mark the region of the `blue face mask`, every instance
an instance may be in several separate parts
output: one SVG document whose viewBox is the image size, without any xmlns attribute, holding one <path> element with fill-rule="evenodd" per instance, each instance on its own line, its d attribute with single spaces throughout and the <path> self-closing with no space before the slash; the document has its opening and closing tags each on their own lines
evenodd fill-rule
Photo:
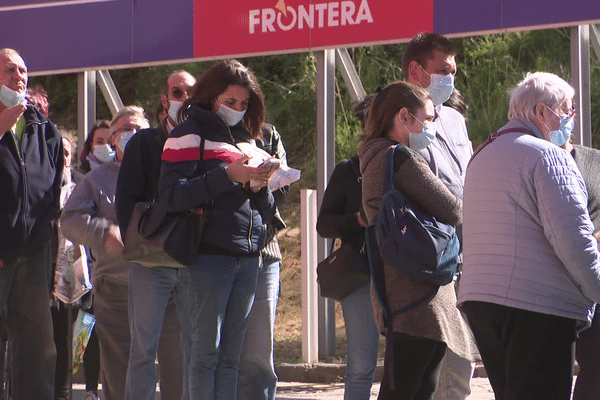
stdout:
<svg viewBox="0 0 600 400">
<path fill-rule="evenodd" d="M 574 128 L 574 120 L 572 116 L 563 115 L 559 117 L 560 121 L 558 129 L 553 131 L 549 131 L 549 137 L 551 142 L 559 147 L 565 144 L 569 139 Z"/>
<path fill-rule="evenodd" d="M 130 139 L 134 136 L 136 132 L 134 131 L 128 131 L 130 132 L 126 132 L 122 133 L 119 141 L 117 145 L 121 151 L 125 152 L 125 148 Z"/>
<path fill-rule="evenodd" d="M 16 105 L 22 102 L 26 97 L 26 92 L 20 93 L 15 91 L 9 88 L 4 85 L 0 88 L 0 101 L 7 107 L 11 107 Z"/>
<path fill-rule="evenodd" d="M 414 150 L 419 150 L 424 149 L 430 145 L 436 138 L 436 131 L 435 124 L 426 120 L 423 124 L 423 131 L 419 133 L 409 133 L 409 147 Z"/>
<path fill-rule="evenodd" d="M 431 81 L 430 86 L 426 89 L 429 93 L 432 99 L 434 106 L 440 105 L 447 101 L 450 97 L 454 90 L 454 75 L 450 74 L 446 75 L 435 74 L 431 74 Z"/>
<path fill-rule="evenodd" d="M 231 127 L 237 125 L 243 118 L 245 116 L 246 110 L 240 112 L 230 108 L 222 104 L 221 104 L 217 110 L 216 114 L 220 116 L 227 125 Z"/>
</svg>

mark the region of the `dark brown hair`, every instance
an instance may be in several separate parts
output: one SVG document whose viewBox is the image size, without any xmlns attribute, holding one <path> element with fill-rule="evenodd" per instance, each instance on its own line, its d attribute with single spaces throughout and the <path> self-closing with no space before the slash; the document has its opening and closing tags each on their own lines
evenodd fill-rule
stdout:
<svg viewBox="0 0 600 400">
<path fill-rule="evenodd" d="M 439 34 L 431 32 L 421 32 L 414 36 L 405 49 L 402 60 L 402 68 L 405 79 L 408 79 L 409 64 L 413 61 L 415 61 L 424 68 L 425 68 L 427 60 L 433 58 L 433 51 L 438 50 L 450 56 L 456 56 L 456 51 L 455 46 L 445 37 Z"/>
<path fill-rule="evenodd" d="M 394 120 L 399 111 L 404 107 L 413 115 L 417 113 L 417 110 L 425 106 L 427 100 L 431 99 L 427 91 L 410 83 L 397 81 L 389 85 L 378 93 L 371 103 L 366 125 L 365 133 L 362 139 L 365 142 L 382 137 L 387 137 L 394 126 Z"/>
<path fill-rule="evenodd" d="M 262 128 L 266 115 L 264 104 L 263 95 L 257 80 L 250 68 L 246 67 L 235 59 L 219 61 L 208 69 L 191 89 L 190 98 L 184 102 L 180 110 L 187 110 L 190 105 L 195 105 L 204 109 L 212 112 L 212 105 L 219 95 L 223 93 L 231 85 L 236 85 L 249 89 L 250 95 L 247 110 L 243 119 L 243 125 L 250 132 L 254 138 L 260 138 Z"/>
<path fill-rule="evenodd" d="M 43 114 L 48 118 L 49 112 L 49 104 L 47 91 L 43 87 L 42 85 L 37 85 L 27 89 L 27 100 L 36 108 Z"/>
<path fill-rule="evenodd" d="M 372 101 L 378 93 L 378 91 L 366 95 L 363 99 L 355 104 L 352 111 L 354 115 L 358 118 L 361 125 L 362 130 L 364 131 L 369 111 Z M 380 90 L 381 88 L 377 89 Z"/>
<path fill-rule="evenodd" d="M 106 120 L 98 120 L 93 126 L 90 131 L 84 143 L 82 152 L 80 156 L 80 162 L 84 162 L 87 156 L 92 152 L 92 148 L 95 134 L 96 130 L 103 128 L 110 129 L 110 121 Z"/>
</svg>

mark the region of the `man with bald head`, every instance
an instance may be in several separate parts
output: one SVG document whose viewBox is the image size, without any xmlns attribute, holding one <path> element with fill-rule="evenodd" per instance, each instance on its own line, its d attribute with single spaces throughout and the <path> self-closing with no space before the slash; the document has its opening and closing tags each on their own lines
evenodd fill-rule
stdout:
<svg viewBox="0 0 600 400">
<path fill-rule="evenodd" d="M 0 49 L 0 194 L 0 290 L 0 309 L 5 311 L 9 336 L 11 368 L 10 397 L 15 400 L 29 399 L 52 400 L 54 395 L 54 377 L 56 353 L 53 337 L 52 322 L 49 304 L 52 267 L 51 251 L 52 223 L 58 216 L 61 181 L 64 164 L 62 138 L 56 127 L 40 112 L 25 101 L 28 79 L 28 70 L 22 57 L 13 49 Z"/>
<path fill-rule="evenodd" d="M 189 345 L 185 339 L 182 347 L 181 326 L 176 306 L 179 308 L 179 314 L 188 315 L 182 308 L 181 296 L 189 296 L 185 284 L 191 282 L 188 269 L 158 266 L 149 268 L 133 262 L 129 271 L 129 313 L 131 342 L 125 394 L 125 399 L 138 400 L 153 400 L 155 396 L 157 375 L 160 376 L 161 395 L 163 399 L 187 399 L 186 383 L 181 380 L 185 375 L 183 358 Z M 195 78 L 186 71 L 178 70 L 171 73 L 165 78 L 161 90 L 161 102 L 166 114 L 159 127 L 140 131 L 132 137 L 126 148 L 118 179 L 116 197 L 116 210 L 123 238 L 136 202 L 151 201 L 156 198 L 160 172 L 162 148 L 170 132 L 179 122 L 179 111 L 183 103 L 188 97 L 188 91 L 196 82 Z M 158 373 L 154 362 L 158 351 L 160 373 Z"/>
</svg>

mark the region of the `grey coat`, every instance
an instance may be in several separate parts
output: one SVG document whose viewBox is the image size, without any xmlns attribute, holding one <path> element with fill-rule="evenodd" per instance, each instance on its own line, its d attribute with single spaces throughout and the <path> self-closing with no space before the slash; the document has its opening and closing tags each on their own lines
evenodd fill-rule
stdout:
<svg viewBox="0 0 600 400">
<path fill-rule="evenodd" d="M 468 168 L 465 185 L 463 226 L 464 248 L 463 274 L 459 291 L 459 303 L 467 301 L 482 301 L 547 314 L 585 321 L 592 317 L 592 303 L 600 301 L 600 257 L 587 209 L 587 194 L 584 181 L 572 157 L 564 150 L 543 139 L 540 131 L 530 121 L 514 119 L 500 130 L 511 128 L 527 129 L 533 133 L 503 133 L 483 149 L 473 160 Z"/>
</svg>

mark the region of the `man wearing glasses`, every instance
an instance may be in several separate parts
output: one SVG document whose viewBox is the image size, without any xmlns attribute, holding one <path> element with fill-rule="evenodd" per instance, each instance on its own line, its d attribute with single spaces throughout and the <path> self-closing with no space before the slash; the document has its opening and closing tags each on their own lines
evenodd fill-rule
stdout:
<svg viewBox="0 0 600 400">
<path fill-rule="evenodd" d="M 190 282 L 188 269 L 157 266 L 150 268 L 132 262 L 129 272 L 129 313 L 131 342 L 125 394 L 125 399 L 140 400 L 153 400 L 155 396 L 157 377 L 155 361 L 158 350 L 161 395 L 163 399 L 187 399 L 187 385 L 182 381 L 185 351 L 190 346 L 184 338 L 184 351 L 182 355 L 181 336 L 181 326 L 177 311 L 184 317 L 182 322 L 186 321 L 186 311 L 181 308 L 181 296 L 189 296 L 186 285 Z M 188 97 L 188 91 L 196 82 L 195 78 L 186 71 L 178 70 L 168 75 L 162 84 L 161 103 L 166 115 L 157 128 L 141 130 L 132 138 L 125 152 L 117 184 L 116 201 L 117 216 L 123 236 L 129 223 L 129 219 L 137 202 L 152 201 L 158 194 L 158 182 L 160 174 L 162 148 L 169 134 L 181 119 L 179 112 L 183 103 Z"/>
<path fill-rule="evenodd" d="M 87 173 L 78 184 L 64 207 L 60 222 L 64 236 L 73 242 L 89 247 L 95 262 L 91 271 L 91 278 L 93 285 L 93 305 L 96 322 L 95 326 L 100 348 L 100 361 L 102 372 L 102 398 L 106 400 L 123 399 L 130 342 L 128 311 L 128 280 L 130 264 L 124 260 L 122 254 L 123 246 L 115 209 L 115 193 L 119 171 L 126 146 L 137 131 L 150 126 L 141 107 L 129 106 L 119 111 L 114 117 L 110 126 L 110 142 L 116 149 L 116 158 Z M 89 391 L 84 400 L 97 400 L 96 394 Z"/>
</svg>

